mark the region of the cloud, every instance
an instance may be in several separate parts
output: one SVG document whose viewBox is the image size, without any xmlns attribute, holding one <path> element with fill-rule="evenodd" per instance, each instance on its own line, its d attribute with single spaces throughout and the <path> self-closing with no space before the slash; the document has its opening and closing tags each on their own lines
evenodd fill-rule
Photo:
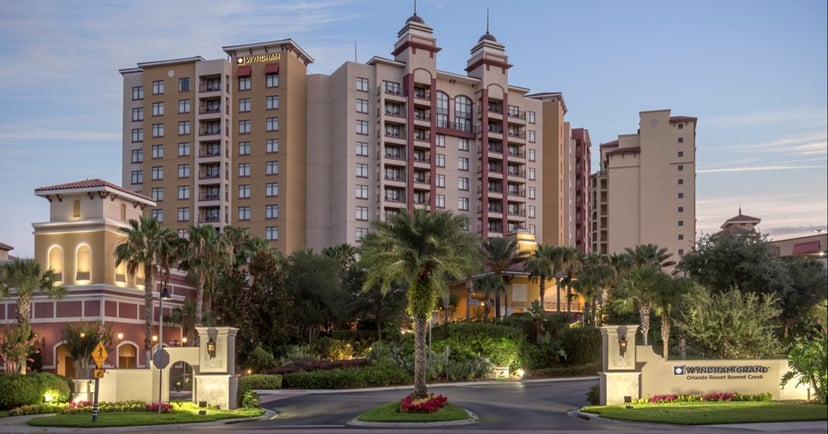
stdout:
<svg viewBox="0 0 828 434">
<path fill-rule="evenodd" d="M 704 120 L 705 123 L 716 127 L 740 127 L 750 125 L 783 124 L 788 125 L 794 123 L 798 123 L 818 125 L 825 125 L 828 112 L 825 108 L 813 109 L 802 108 L 793 110 L 761 113 L 746 113 L 707 117 Z"/>
<path fill-rule="evenodd" d="M 813 196 L 804 193 L 792 192 L 788 194 L 781 194 L 769 195 L 762 192 L 757 192 L 750 195 L 731 196 L 697 200 L 696 208 L 697 224 L 696 228 L 698 233 L 715 233 L 726 220 L 737 215 L 741 208 L 742 214 L 762 219 L 758 227 L 761 233 L 791 233 L 793 228 L 801 228 L 805 232 L 825 227 L 828 214 L 828 198 L 824 197 L 815 200 Z"/>
<path fill-rule="evenodd" d="M 826 164 L 824 163 L 820 165 L 767 165 L 745 166 L 737 166 L 705 169 L 703 168 L 697 169 L 696 173 L 721 173 L 744 172 L 771 171 L 801 170 L 806 169 L 815 169 L 826 168 Z"/>
</svg>

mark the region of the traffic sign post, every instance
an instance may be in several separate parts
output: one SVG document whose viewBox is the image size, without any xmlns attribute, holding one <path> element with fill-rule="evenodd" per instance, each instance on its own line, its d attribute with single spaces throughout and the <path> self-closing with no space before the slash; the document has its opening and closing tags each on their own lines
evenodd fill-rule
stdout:
<svg viewBox="0 0 828 434">
<path fill-rule="evenodd" d="M 96 423 L 98 412 L 98 405 L 99 383 L 100 378 L 103 378 L 104 372 L 105 372 L 102 367 L 108 355 L 108 354 L 101 340 L 92 352 L 92 358 L 98 368 L 93 371 L 93 375 L 95 379 L 94 397 L 93 408 L 92 421 Z"/>
</svg>

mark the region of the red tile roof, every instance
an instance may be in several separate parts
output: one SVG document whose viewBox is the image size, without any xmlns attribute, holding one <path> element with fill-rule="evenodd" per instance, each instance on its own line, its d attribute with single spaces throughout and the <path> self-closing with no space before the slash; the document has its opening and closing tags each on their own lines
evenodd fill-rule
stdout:
<svg viewBox="0 0 828 434">
<path fill-rule="evenodd" d="M 35 193 L 70 190 L 89 189 L 100 189 L 107 188 L 117 190 L 117 191 L 151 201 L 151 198 L 101 179 L 96 178 L 56 185 L 36 188 Z"/>
</svg>

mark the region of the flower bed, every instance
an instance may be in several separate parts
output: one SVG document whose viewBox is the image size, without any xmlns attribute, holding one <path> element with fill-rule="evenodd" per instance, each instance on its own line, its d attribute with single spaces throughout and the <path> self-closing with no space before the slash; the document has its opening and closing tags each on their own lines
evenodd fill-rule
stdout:
<svg viewBox="0 0 828 434">
<path fill-rule="evenodd" d="M 673 403 L 691 402 L 742 401 L 770 401 L 773 396 L 769 393 L 749 394 L 743 394 L 732 392 L 712 392 L 704 394 L 691 394 L 687 395 L 681 394 L 660 394 L 649 397 L 634 400 L 633 404 L 650 404 Z"/>
<path fill-rule="evenodd" d="M 436 396 L 432 393 L 428 397 L 419 399 L 412 399 L 411 396 L 407 396 L 400 401 L 400 412 L 405 413 L 432 413 L 436 412 L 445 406 L 447 402 L 447 398 L 441 395 Z"/>
</svg>

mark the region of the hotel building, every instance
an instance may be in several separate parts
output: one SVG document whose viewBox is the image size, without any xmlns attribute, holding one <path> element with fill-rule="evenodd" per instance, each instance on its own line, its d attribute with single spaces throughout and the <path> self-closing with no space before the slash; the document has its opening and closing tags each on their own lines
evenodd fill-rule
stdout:
<svg viewBox="0 0 828 434">
<path fill-rule="evenodd" d="M 638 133 L 619 135 L 617 140 L 600 145 L 600 170 L 592 175 L 592 251 L 598 253 L 622 253 L 625 248 L 643 244 L 654 244 L 667 248 L 676 261 L 694 246 L 696 221 L 695 212 L 695 181 L 696 117 L 670 116 L 670 110 L 641 111 Z"/>
<path fill-rule="evenodd" d="M 158 206 L 145 211 L 183 234 L 193 224 L 245 226 L 286 254 L 305 246 L 316 250 L 342 243 L 357 244 L 369 231 L 371 222 L 405 209 L 449 210 L 469 217 L 469 231 L 483 238 L 506 235 L 519 229 L 532 233 L 540 243 L 566 246 L 578 240 L 575 215 L 586 210 L 568 199 L 570 186 L 579 182 L 567 172 L 589 171 L 589 139 L 571 139 L 561 92 L 529 93 L 529 89 L 509 83 L 510 63 L 504 46 L 488 31 L 473 45 L 463 74 L 437 70 L 438 44 L 431 27 L 415 12 L 398 33 L 391 58 L 374 57 L 366 63 L 346 62 L 331 74 L 308 74 L 307 66 L 315 60 L 291 39 L 224 47 L 227 59 L 207 60 L 200 57 L 138 63 L 137 67 L 119 70 L 123 77 L 123 187 L 149 196 Z M 574 141 L 587 150 L 566 150 Z M 579 242 L 589 245 L 583 231 Z"/>
</svg>

